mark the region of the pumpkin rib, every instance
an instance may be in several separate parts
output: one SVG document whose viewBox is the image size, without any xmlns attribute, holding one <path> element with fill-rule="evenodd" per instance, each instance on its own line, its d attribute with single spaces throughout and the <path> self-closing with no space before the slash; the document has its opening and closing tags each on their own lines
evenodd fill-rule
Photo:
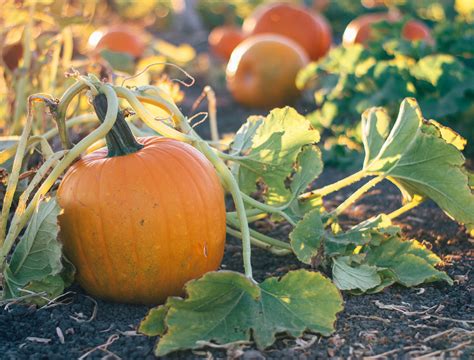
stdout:
<svg viewBox="0 0 474 360">
<path fill-rule="evenodd" d="M 175 155 L 165 150 L 164 150 L 168 155 L 176 160 L 176 164 L 182 169 L 182 171 L 186 173 L 190 184 L 191 182 L 198 196 L 201 201 L 200 203 L 204 205 L 204 208 L 201 207 L 201 213 L 198 208 L 197 214 L 204 214 L 208 210 L 206 205 L 207 203 L 206 199 L 202 196 L 202 190 L 193 178 L 192 174 L 187 167 L 183 165 L 179 159 L 177 161 L 176 156 Z M 205 227 L 205 233 L 206 235 L 211 233 L 209 224 L 206 218 L 204 218 Z M 181 148 L 178 149 L 184 156 L 188 157 L 188 154 Z M 203 253 L 206 259 L 207 264 L 209 257 Z M 207 249 L 207 245 L 206 240 L 204 240 L 205 245 Z M 189 209 L 186 205 L 183 209 Z M 196 216 L 196 214 L 189 214 L 192 216 Z M 179 147 L 171 146 L 176 149 Z M 201 164 L 198 165 L 202 170 Z M 189 160 L 192 161 L 192 159 Z"/>
<path fill-rule="evenodd" d="M 76 245 L 78 251 L 73 252 L 82 256 L 82 260 L 78 261 L 88 263 L 87 256 L 86 256 L 82 245 L 84 240 L 82 231 L 77 231 L 75 222 L 70 225 L 75 229 L 73 233 L 79 234 L 79 242 L 73 242 L 73 247 L 76 248 Z M 88 173 L 84 172 L 74 175 L 74 174 L 78 172 L 77 167 L 74 167 L 72 172 L 69 176 L 75 175 L 72 178 L 75 179 L 74 187 L 76 187 L 76 184 L 80 183 L 81 178 Z M 85 267 L 86 271 L 90 274 L 90 278 L 94 281 L 97 288 L 100 288 L 100 283 L 95 274 L 93 270 L 92 272 L 89 267 Z M 77 196 L 77 192 L 71 191 L 74 203 L 78 203 Z"/>
<path fill-rule="evenodd" d="M 221 186 L 220 183 L 216 183 L 215 179 L 210 176 L 209 170 L 210 168 L 214 169 L 212 165 L 208 161 L 201 153 L 196 153 L 203 161 L 198 163 L 200 171 L 200 176 L 205 178 L 207 183 L 206 187 L 209 186 L 214 186 L 216 185 Z M 204 189 L 194 182 L 192 174 L 186 165 L 181 167 L 192 175 L 187 177 L 191 179 L 199 191 L 197 192 L 204 205 L 204 213 L 212 212 L 212 209 L 209 209 L 206 205 L 212 202 L 210 201 L 206 201 L 206 198 L 203 198 L 202 194 L 205 193 Z M 189 154 L 185 149 L 185 144 L 178 143 L 174 142 L 167 142 L 166 147 L 172 148 L 179 151 L 191 162 L 196 162 L 196 159 Z M 206 262 L 209 264 L 210 259 L 212 258 L 209 253 L 208 241 L 206 240 L 204 245 L 206 246 L 207 250 Z M 212 225 L 208 223 L 206 218 L 206 234 L 212 234 Z M 175 155 L 171 153 L 167 155 L 172 157 L 176 160 L 175 163 L 180 163 L 180 161 L 177 161 Z M 194 211 L 191 211 L 190 214 L 193 218 L 196 215 Z M 164 150 L 166 149 L 153 148 L 153 151 Z M 221 231 L 225 234 L 225 226 Z M 193 169 L 194 173 L 198 172 L 197 170 Z M 217 197 L 214 199 L 209 200 L 218 200 Z M 204 187 L 204 183 L 202 186 Z M 225 212 L 225 208 L 223 211 Z"/>
<path fill-rule="evenodd" d="M 104 248 L 106 256 L 105 257 L 107 261 L 106 266 L 105 266 L 109 274 L 108 276 L 109 282 L 106 284 L 110 286 L 110 281 L 112 283 L 113 287 L 120 286 L 117 279 L 114 274 L 115 266 L 114 266 L 110 256 L 106 238 L 104 232 L 103 216 L 102 205 L 102 201 L 101 190 L 103 182 L 103 173 L 107 162 L 105 161 L 101 163 L 100 170 L 97 183 L 97 193 L 99 200 L 99 204 L 98 208 L 99 212 L 99 222 L 101 231 L 99 231 L 102 245 Z M 94 244 L 90 244 L 91 247 Z"/>
<path fill-rule="evenodd" d="M 133 260 L 135 264 L 139 264 L 140 260 L 139 261 L 140 256 L 139 256 L 137 247 L 139 242 L 135 239 L 139 238 L 136 227 L 134 219 L 130 218 L 137 213 L 133 213 L 127 217 L 128 221 L 129 228 L 131 228 L 131 235 L 130 239 L 131 246 L 130 246 L 133 250 Z M 144 282 L 143 276 L 142 272 L 138 272 L 135 278 L 134 285 L 136 291 L 142 287 Z M 132 157 L 127 157 L 127 161 L 121 162 L 122 169 L 122 173 L 125 177 L 130 166 L 128 163 Z M 130 180 L 126 180 L 127 183 L 130 183 Z M 133 173 L 132 176 L 133 178 Z"/>
<path fill-rule="evenodd" d="M 196 183 L 193 178 L 193 174 L 189 170 L 187 165 L 181 163 L 182 159 L 176 157 L 174 154 L 167 151 L 166 146 L 161 149 L 155 148 L 151 149 L 155 152 L 161 151 L 169 157 L 174 159 L 173 165 L 180 168 L 186 174 L 185 178 L 188 180 L 187 184 L 192 184 L 195 193 L 199 196 L 200 204 L 205 204 L 208 202 L 202 196 L 202 190 Z M 199 209 L 195 210 L 196 211 L 188 210 L 189 206 L 183 201 L 181 196 L 177 197 L 180 199 L 182 208 L 184 209 L 186 217 L 192 218 L 196 218 L 196 213 L 201 214 L 206 213 L 207 207 L 203 207 L 199 206 Z M 189 158 L 188 162 L 189 161 L 196 161 L 192 158 L 180 147 L 170 144 L 166 144 L 171 147 L 181 152 L 181 154 Z M 206 220 L 205 232 L 206 236 L 211 233 L 209 225 Z M 190 230 L 192 229 L 187 228 L 187 233 L 195 232 Z M 195 207 L 196 203 L 192 205 Z M 206 263 L 208 258 L 206 257 Z"/>
<path fill-rule="evenodd" d="M 173 183 L 172 179 L 168 176 L 168 172 L 163 163 L 158 163 L 161 168 L 159 172 L 161 179 L 157 181 L 155 173 L 148 168 L 145 162 L 144 170 L 149 174 L 148 179 L 152 179 L 152 183 L 160 183 L 164 182 L 164 179 L 170 179 L 166 181 L 167 184 L 171 184 Z M 161 203 L 159 207 L 161 213 L 162 219 L 164 219 L 163 223 L 162 230 L 165 234 L 168 239 L 176 237 L 173 227 L 169 226 L 170 220 L 168 213 Z M 173 270 L 176 271 L 176 269 L 170 269 L 166 267 L 160 267 L 158 276 L 170 277 L 170 275 L 174 277 L 177 274 L 173 274 Z M 160 245 L 165 249 L 161 250 L 165 253 L 171 253 L 170 248 L 173 244 L 165 243 Z M 145 148 L 145 149 L 141 154 L 147 154 L 151 149 L 146 147 L 149 144 L 145 144 Z M 159 286 L 166 287 L 167 291 L 169 291 L 169 287 L 158 284 Z M 140 152 L 136 154 L 142 160 Z"/>
<path fill-rule="evenodd" d="M 165 219 L 164 224 L 160 229 L 162 234 L 164 232 L 166 238 L 171 238 L 172 234 L 169 224 L 170 222 L 167 213 L 161 203 L 160 203 L 158 207 L 161 214 L 160 217 Z M 143 154 L 147 154 L 147 151 L 137 152 L 137 157 L 143 164 L 143 168 L 148 174 L 147 179 L 153 179 L 152 183 L 156 183 L 155 174 L 148 167 L 146 162 L 143 158 Z M 162 175 L 163 180 L 163 175 L 168 178 L 166 169 L 164 168 L 162 163 L 153 165 L 160 167 L 159 171 Z M 158 270 L 158 276 L 162 276 L 163 270 L 167 271 L 168 269 L 161 267 Z M 165 251 L 163 252 L 168 252 L 168 249 L 164 249 Z M 170 179 L 168 182 L 169 183 L 173 182 Z M 169 244 L 164 244 L 168 247 Z M 161 283 L 156 285 L 161 286 Z M 151 288 L 150 291 L 154 291 Z M 149 151 L 149 149 L 145 149 Z M 163 251 L 163 249 L 159 250 Z M 148 189 L 148 183 L 147 186 Z"/>
</svg>

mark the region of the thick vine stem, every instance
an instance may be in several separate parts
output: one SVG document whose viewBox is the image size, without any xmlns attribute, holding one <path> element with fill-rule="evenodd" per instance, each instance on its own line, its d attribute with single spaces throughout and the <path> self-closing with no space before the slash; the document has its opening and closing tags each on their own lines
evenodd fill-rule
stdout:
<svg viewBox="0 0 474 360">
<path fill-rule="evenodd" d="M 355 202 L 364 194 L 368 191 L 373 187 L 385 179 L 385 176 L 380 175 L 373 178 L 359 188 L 352 194 L 342 203 L 333 211 L 330 214 L 331 216 L 336 217 L 340 215 L 343 212 Z"/>
<path fill-rule="evenodd" d="M 156 120 L 154 117 L 139 100 L 143 98 L 135 96 L 137 95 L 128 89 L 120 87 L 114 87 L 115 90 L 118 96 L 125 99 L 132 107 L 140 118 L 151 128 L 161 135 L 174 139 L 189 143 L 193 142 L 195 139 L 188 135 L 182 133 L 173 128 L 172 128 L 161 122 Z M 172 110 L 176 110 L 180 113 L 178 108 L 175 109 L 167 108 L 168 104 L 164 105 L 159 102 L 150 100 L 149 102 L 159 107 L 173 115 L 173 118 L 177 118 L 178 114 Z"/>
<path fill-rule="evenodd" d="M 58 106 L 56 110 L 53 114 L 53 117 L 56 122 L 61 142 L 64 149 L 69 149 L 73 146 L 70 141 L 67 129 L 66 120 L 66 115 L 67 109 L 73 98 L 77 95 L 82 91 L 88 87 L 84 82 L 77 81 L 66 90 L 61 98 L 60 98 Z"/>
<path fill-rule="evenodd" d="M 289 223 L 294 226 L 297 224 L 283 211 L 289 206 L 290 203 L 288 203 L 279 207 L 275 207 L 261 202 L 251 197 L 244 193 L 241 193 L 243 199 L 247 204 L 252 206 L 263 211 L 264 212 L 276 214 L 282 217 Z"/>
<path fill-rule="evenodd" d="M 119 109 L 117 96 L 109 84 L 103 84 L 99 86 L 99 91 L 105 94 L 107 98 L 108 107 L 104 122 L 95 130 L 83 139 L 68 152 L 55 168 L 54 167 L 49 175 L 41 185 L 26 208 L 23 214 L 12 222 L 8 233 L 5 239 L 5 243 L 1 250 L 0 257 L 0 264 L 3 264 L 15 240 L 32 215 L 41 197 L 47 193 L 64 170 L 91 145 L 99 139 L 104 137 L 110 130 L 115 122 L 116 116 Z M 5 246 L 8 242 L 9 246 Z"/>
<path fill-rule="evenodd" d="M 398 217 L 423 203 L 424 199 L 420 197 L 414 197 L 413 199 L 402 206 L 396 210 L 388 214 L 387 216 L 392 220 Z"/>
<path fill-rule="evenodd" d="M 349 186 L 358 181 L 370 175 L 365 170 L 361 170 L 351 175 L 332 184 L 326 186 L 322 188 L 313 190 L 306 193 L 302 194 L 297 198 L 300 200 L 307 200 L 316 197 L 322 197 L 326 196 L 343 188 Z"/>
<path fill-rule="evenodd" d="M 246 215 L 246 210 L 238 184 L 227 166 L 216 154 L 214 150 L 202 139 L 198 135 L 189 124 L 184 116 L 176 106 L 162 97 L 157 89 L 150 87 L 142 88 L 143 92 L 150 89 L 155 90 L 153 96 L 147 95 L 142 95 L 137 98 L 130 90 L 119 87 L 115 87 L 117 94 L 127 100 L 137 113 L 147 124 L 159 125 L 161 126 L 149 126 L 160 134 L 177 139 L 174 134 L 177 132 L 181 135 L 185 135 L 183 138 L 189 142 L 204 154 L 207 158 L 214 166 L 223 182 L 224 186 L 232 195 L 236 209 L 242 236 L 242 241 L 244 270 L 245 274 L 249 279 L 253 280 L 251 260 L 251 246 L 250 231 Z M 138 99 L 159 107 L 171 114 L 178 128 L 182 130 L 185 134 L 183 134 L 163 124 L 154 122 L 152 116 L 140 102 Z"/>
<path fill-rule="evenodd" d="M 269 236 L 263 234 L 253 229 L 250 229 L 250 236 L 268 245 L 276 248 L 283 249 L 291 251 L 291 246 L 287 243 Z M 238 227 L 238 223 L 239 222 L 232 218 L 227 217 L 227 224 L 235 228 Z"/>
<path fill-rule="evenodd" d="M 291 251 L 289 250 L 284 249 L 276 248 L 272 245 L 270 245 L 267 243 L 259 240 L 251 236 L 251 240 L 252 244 L 258 247 L 268 251 L 273 254 L 279 256 L 283 256 L 291 254 Z M 231 235 L 235 237 L 241 239 L 242 235 L 240 231 L 227 227 L 226 232 Z"/>
</svg>

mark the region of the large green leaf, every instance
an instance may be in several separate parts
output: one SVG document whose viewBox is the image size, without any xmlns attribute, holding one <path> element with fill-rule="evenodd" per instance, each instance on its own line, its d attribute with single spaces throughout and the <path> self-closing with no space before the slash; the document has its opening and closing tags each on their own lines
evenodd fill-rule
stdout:
<svg viewBox="0 0 474 360">
<path fill-rule="evenodd" d="M 440 128 L 437 123 L 424 121 L 415 99 L 405 99 L 401 105 L 398 118 L 382 146 L 380 146 L 381 133 L 377 126 L 369 125 L 378 120 L 385 122 L 386 116 L 381 109 L 372 109 L 365 116 L 364 146 L 367 154 L 364 170 L 375 175 L 381 174 L 386 176 L 399 187 L 405 197 L 412 197 L 416 195 L 432 199 L 450 216 L 459 222 L 471 227 L 474 223 L 474 197 L 469 186 L 467 173 L 463 167 L 465 159 L 460 150 L 462 142 L 458 139 L 454 142 L 453 132 L 446 128 Z"/>
<path fill-rule="evenodd" d="M 231 153 L 239 156 L 234 159 L 238 165 L 237 169 L 234 168 L 241 190 L 249 194 L 257 190 L 257 182 L 262 181 L 266 186 L 266 198 L 268 203 L 283 203 L 292 198 L 292 193 L 286 184 L 286 180 L 294 173 L 298 157 L 305 147 L 319 141 L 319 132 L 310 128 L 309 122 L 292 108 L 273 109 L 266 118 L 258 117 L 250 117 L 238 132 L 235 140 L 231 147 Z M 317 169 L 322 169 L 321 158 L 315 155 L 317 150 L 313 150 L 311 157 L 312 166 Z"/>
<path fill-rule="evenodd" d="M 299 337 L 307 330 L 327 335 L 333 332 L 337 313 L 342 310 L 342 297 L 331 281 L 317 273 L 299 270 L 287 274 L 281 278 L 269 278 L 259 285 L 254 283 L 240 274 L 232 272 L 220 272 L 208 273 L 200 279 L 189 282 L 186 286 L 187 298 L 170 298 L 166 304 L 167 313 L 164 320 L 166 331 L 158 343 L 155 353 L 159 357 L 178 350 L 200 348 L 203 342 L 215 341 L 221 345 L 239 341 L 248 341 L 252 338 L 261 350 L 269 346 L 275 341 L 275 334 L 284 333 Z M 163 321 L 162 312 L 156 316 L 148 316 L 139 328 L 143 329 L 161 327 L 149 323 L 155 321 L 159 323 Z M 152 331 L 149 335 L 156 335 L 157 331 Z"/>
<path fill-rule="evenodd" d="M 41 201 L 32 217 L 24 234 L 16 246 L 6 267 L 4 275 L 5 287 L 4 298 L 12 298 L 23 295 L 22 289 L 27 287 L 38 292 L 45 291 L 49 296 L 59 295 L 67 284 L 70 283 L 74 268 L 62 259 L 61 246 L 57 238 L 59 229 L 57 222 L 57 218 L 61 210 L 54 198 L 47 201 Z M 63 270 L 67 270 L 63 276 Z"/>
</svg>

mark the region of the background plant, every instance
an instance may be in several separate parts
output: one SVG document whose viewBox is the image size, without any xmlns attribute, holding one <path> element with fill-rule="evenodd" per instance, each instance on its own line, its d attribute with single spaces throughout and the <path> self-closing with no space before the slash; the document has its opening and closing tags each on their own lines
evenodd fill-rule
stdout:
<svg viewBox="0 0 474 360">
<path fill-rule="evenodd" d="M 441 25 L 436 30 L 436 47 L 423 42 L 412 42 L 399 38 L 398 33 L 406 20 L 395 24 L 383 22 L 375 26 L 374 38 L 365 49 L 360 45 L 334 48 L 326 58 L 316 63 L 312 63 L 300 72 L 297 82 L 299 87 L 312 89 L 317 109 L 307 117 L 315 127 L 330 130 L 333 134 L 357 141 L 357 119 L 368 106 L 383 106 L 392 117 L 396 114 L 398 103 L 402 98 L 409 96 L 416 97 L 426 118 L 434 118 L 463 134 L 470 140 L 474 137 L 470 123 L 472 114 L 472 102 L 474 98 L 474 74 L 471 64 L 472 54 L 470 42 L 449 42 L 451 32 L 456 29 L 465 29 L 465 41 L 471 37 L 472 24 L 457 22 Z M 473 150 L 468 148 L 467 153 L 472 154 Z"/>
</svg>

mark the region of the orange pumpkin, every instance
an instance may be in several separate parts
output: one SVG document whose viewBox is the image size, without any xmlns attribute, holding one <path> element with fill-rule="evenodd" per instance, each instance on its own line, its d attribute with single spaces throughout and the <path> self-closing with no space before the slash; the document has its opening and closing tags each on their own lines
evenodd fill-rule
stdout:
<svg viewBox="0 0 474 360">
<path fill-rule="evenodd" d="M 138 32 L 128 28 L 113 28 L 103 31 L 99 30 L 90 35 L 89 42 L 90 46 L 94 47 L 95 52 L 99 52 L 104 49 L 116 52 L 126 53 L 135 58 L 141 57 L 145 51 L 146 45 L 142 37 Z"/>
<path fill-rule="evenodd" d="M 59 217 L 60 235 L 66 255 L 77 268 L 77 282 L 90 294 L 107 300 L 141 304 L 161 303 L 169 296 L 182 294 L 183 285 L 188 281 L 218 268 L 223 256 L 226 231 L 224 193 L 218 177 L 211 163 L 198 151 L 190 145 L 170 139 L 154 137 L 142 138 L 136 142 L 129 129 L 117 131 L 122 116 L 120 112 L 116 124 L 107 137 L 108 150 L 104 148 L 87 155 L 70 167 L 60 185 L 57 195 L 59 203 L 65 212 Z M 93 101 L 99 117 L 103 119 L 106 111 L 98 109 L 96 101 L 102 94 Z"/>
<path fill-rule="evenodd" d="M 220 26 L 213 29 L 210 34 L 208 38 L 209 45 L 212 52 L 218 56 L 226 60 L 230 58 L 232 52 L 238 44 L 244 40 L 244 36 L 241 30 L 234 26 Z"/>
<path fill-rule="evenodd" d="M 311 60 L 317 60 L 326 54 L 329 50 L 332 40 L 331 29 L 326 19 L 321 15 L 309 9 L 296 5 L 281 3 L 267 4 L 260 7 L 249 17 L 243 22 L 243 31 L 247 36 L 265 33 L 270 33 L 277 34 L 288 37 L 300 45 L 307 53 Z"/>
<path fill-rule="evenodd" d="M 401 15 L 396 12 L 394 13 L 374 13 L 360 16 L 349 23 L 344 32 L 343 37 L 343 42 L 345 45 L 349 45 L 357 43 L 367 44 L 371 37 L 371 29 L 374 24 L 383 21 L 395 22 L 401 20 Z M 433 40 L 431 36 L 429 28 L 423 23 L 417 20 L 409 20 L 403 28 L 401 36 L 408 40 L 423 40 L 432 43 Z"/>
<path fill-rule="evenodd" d="M 298 97 L 300 91 L 296 88 L 295 79 L 298 71 L 307 64 L 309 60 L 304 50 L 292 40 L 282 36 L 270 34 L 264 34 L 251 37 L 245 40 L 233 51 L 226 70 L 227 85 L 234 98 L 240 103 L 246 106 L 253 107 L 268 108 L 289 104 Z"/>
</svg>

